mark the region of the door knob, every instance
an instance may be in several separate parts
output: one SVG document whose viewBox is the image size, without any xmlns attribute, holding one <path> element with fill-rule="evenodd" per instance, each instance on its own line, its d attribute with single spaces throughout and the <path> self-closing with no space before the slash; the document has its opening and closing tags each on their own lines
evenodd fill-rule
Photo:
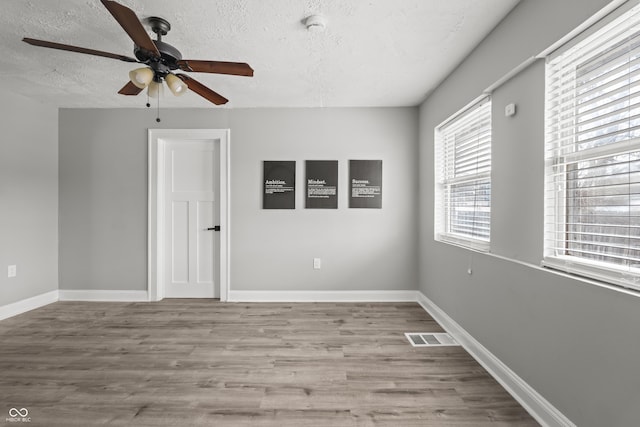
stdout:
<svg viewBox="0 0 640 427">
<path fill-rule="evenodd" d="M 207 231 L 220 231 L 220 225 L 215 225 L 217 226 L 207 228 Z"/>
</svg>

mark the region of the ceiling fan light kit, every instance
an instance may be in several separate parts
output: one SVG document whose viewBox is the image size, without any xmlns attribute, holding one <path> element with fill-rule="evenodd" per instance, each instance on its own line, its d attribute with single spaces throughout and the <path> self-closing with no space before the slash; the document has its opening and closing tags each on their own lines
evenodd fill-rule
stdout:
<svg viewBox="0 0 640 427">
<path fill-rule="evenodd" d="M 147 17 L 144 21 L 157 36 L 157 40 L 152 40 L 139 19 L 131 9 L 112 0 L 101 0 L 102 3 L 133 41 L 135 59 L 127 56 L 75 46 L 28 38 L 22 40 L 31 45 L 110 58 L 126 62 L 140 63 L 146 66 L 129 71 L 130 81 L 117 92 L 120 94 L 130 96 L 138 95 L 143 89 L 147 88 L 148 96 L 154 98 L 159 97 L 163 91 L 162 81 L 166 81 L 168 87 L 174 95 L 179 96 L 183 94 L 189 89 L 215 105 L 225 104 L 228 100 L 186 74 L 174 73 L 175 70 L 253 77 L 253 69 L 246 63 L 200 60 L 184 60 L 179 50 L 162 40 L 172 27 L 167 20 L 157 17 Z"/>
<path fill-rule="evenodd" d="M 151 98 L 159 98 L 164 92 L 164 87 L 161 82 L 155 81 L 151 81 L 148 87 L 148 96 Z"/>
<path fill-rule="evenodd" d="M 188 88 L 187 84 L 184 83 L 181 79 L 177 77 L 173 74 L 168 74 L 165 78 L 167 85 L 171 91 L 175 96 L 180 96 L 184 94 Z"/>
<path fill-rule="evenodd" d="M 147 67 L 139 68 L 133 70 L 129 72 L 129 77 L 131 82 L 138 88 L 143 89 L 147 87 L 152 81 L 154 77 L 154 73 L 152 69 Z"/>
</svg>

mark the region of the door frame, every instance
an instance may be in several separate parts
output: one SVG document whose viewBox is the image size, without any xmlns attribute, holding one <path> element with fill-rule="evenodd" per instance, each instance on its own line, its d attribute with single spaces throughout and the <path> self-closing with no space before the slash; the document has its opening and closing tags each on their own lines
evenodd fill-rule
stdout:
<svg viewBox="0 0 640 427">
<path fill-rule="evenodd" d="M 229 273 L 230 259 L 229 243 L 230 217 L 229 212 L 230 178 L 230 129 L 148 129 L 148 289 L 148 301 L 160 301 L 165 297 L 164 276 L 165 212 L 164 208 L 165 174 L 165 157 L 166 141 L 171 140 L 210 140 L 219 141 L 219 192 L 220 248 L 219 252 L 220 262 L 219 273 L 220 301 L 227 301 L 230 287 Z"/>
</svg>

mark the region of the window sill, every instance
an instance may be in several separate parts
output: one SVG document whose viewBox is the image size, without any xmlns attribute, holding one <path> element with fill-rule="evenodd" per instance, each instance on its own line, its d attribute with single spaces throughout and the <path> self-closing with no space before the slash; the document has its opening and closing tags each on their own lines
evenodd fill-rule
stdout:
<svg viewBox="0 0 640 427">
<path fill-rule="evenodd" d="M 435 236 L 435 241 L 452 245 L 471 250 L 478 252 L 486 253 L 490 251 L 490 242 L 486 241 L 469 239 L 455 235 L 449 234 L 444 234 L 442 233 Z"/>
<path fill-rule="evenodd" d="M 627 290 L 631 290 L 636 292 L 640 291 L 640 269 L 619 269 L 603 266 L 596 262 L 591 262 L 567 256 L 548 256 L 543 259 L 541 265 L 546 268 L 559 271 L 586 279 Z"/>
</svg>

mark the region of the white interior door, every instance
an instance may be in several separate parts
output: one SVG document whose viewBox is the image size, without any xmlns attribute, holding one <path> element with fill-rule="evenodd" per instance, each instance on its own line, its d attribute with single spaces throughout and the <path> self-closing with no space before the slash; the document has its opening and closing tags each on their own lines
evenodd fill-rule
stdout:
<svg viewBox="0 0 640 427">
<path fill-rule="evenodd" d="M 219 239 L 218 232 L 214 229 L 219 223 L 218 206 L 219 180 L 217 167 L 219 151 L 215 140 L 170 140 L 166 142 L 165 155 L 165 193 L 164 198 L 165 220 L 165 273 L 165 296 L 175 298 L 219 298 L 219 285 L 217 281 Z"/>
</svg>

